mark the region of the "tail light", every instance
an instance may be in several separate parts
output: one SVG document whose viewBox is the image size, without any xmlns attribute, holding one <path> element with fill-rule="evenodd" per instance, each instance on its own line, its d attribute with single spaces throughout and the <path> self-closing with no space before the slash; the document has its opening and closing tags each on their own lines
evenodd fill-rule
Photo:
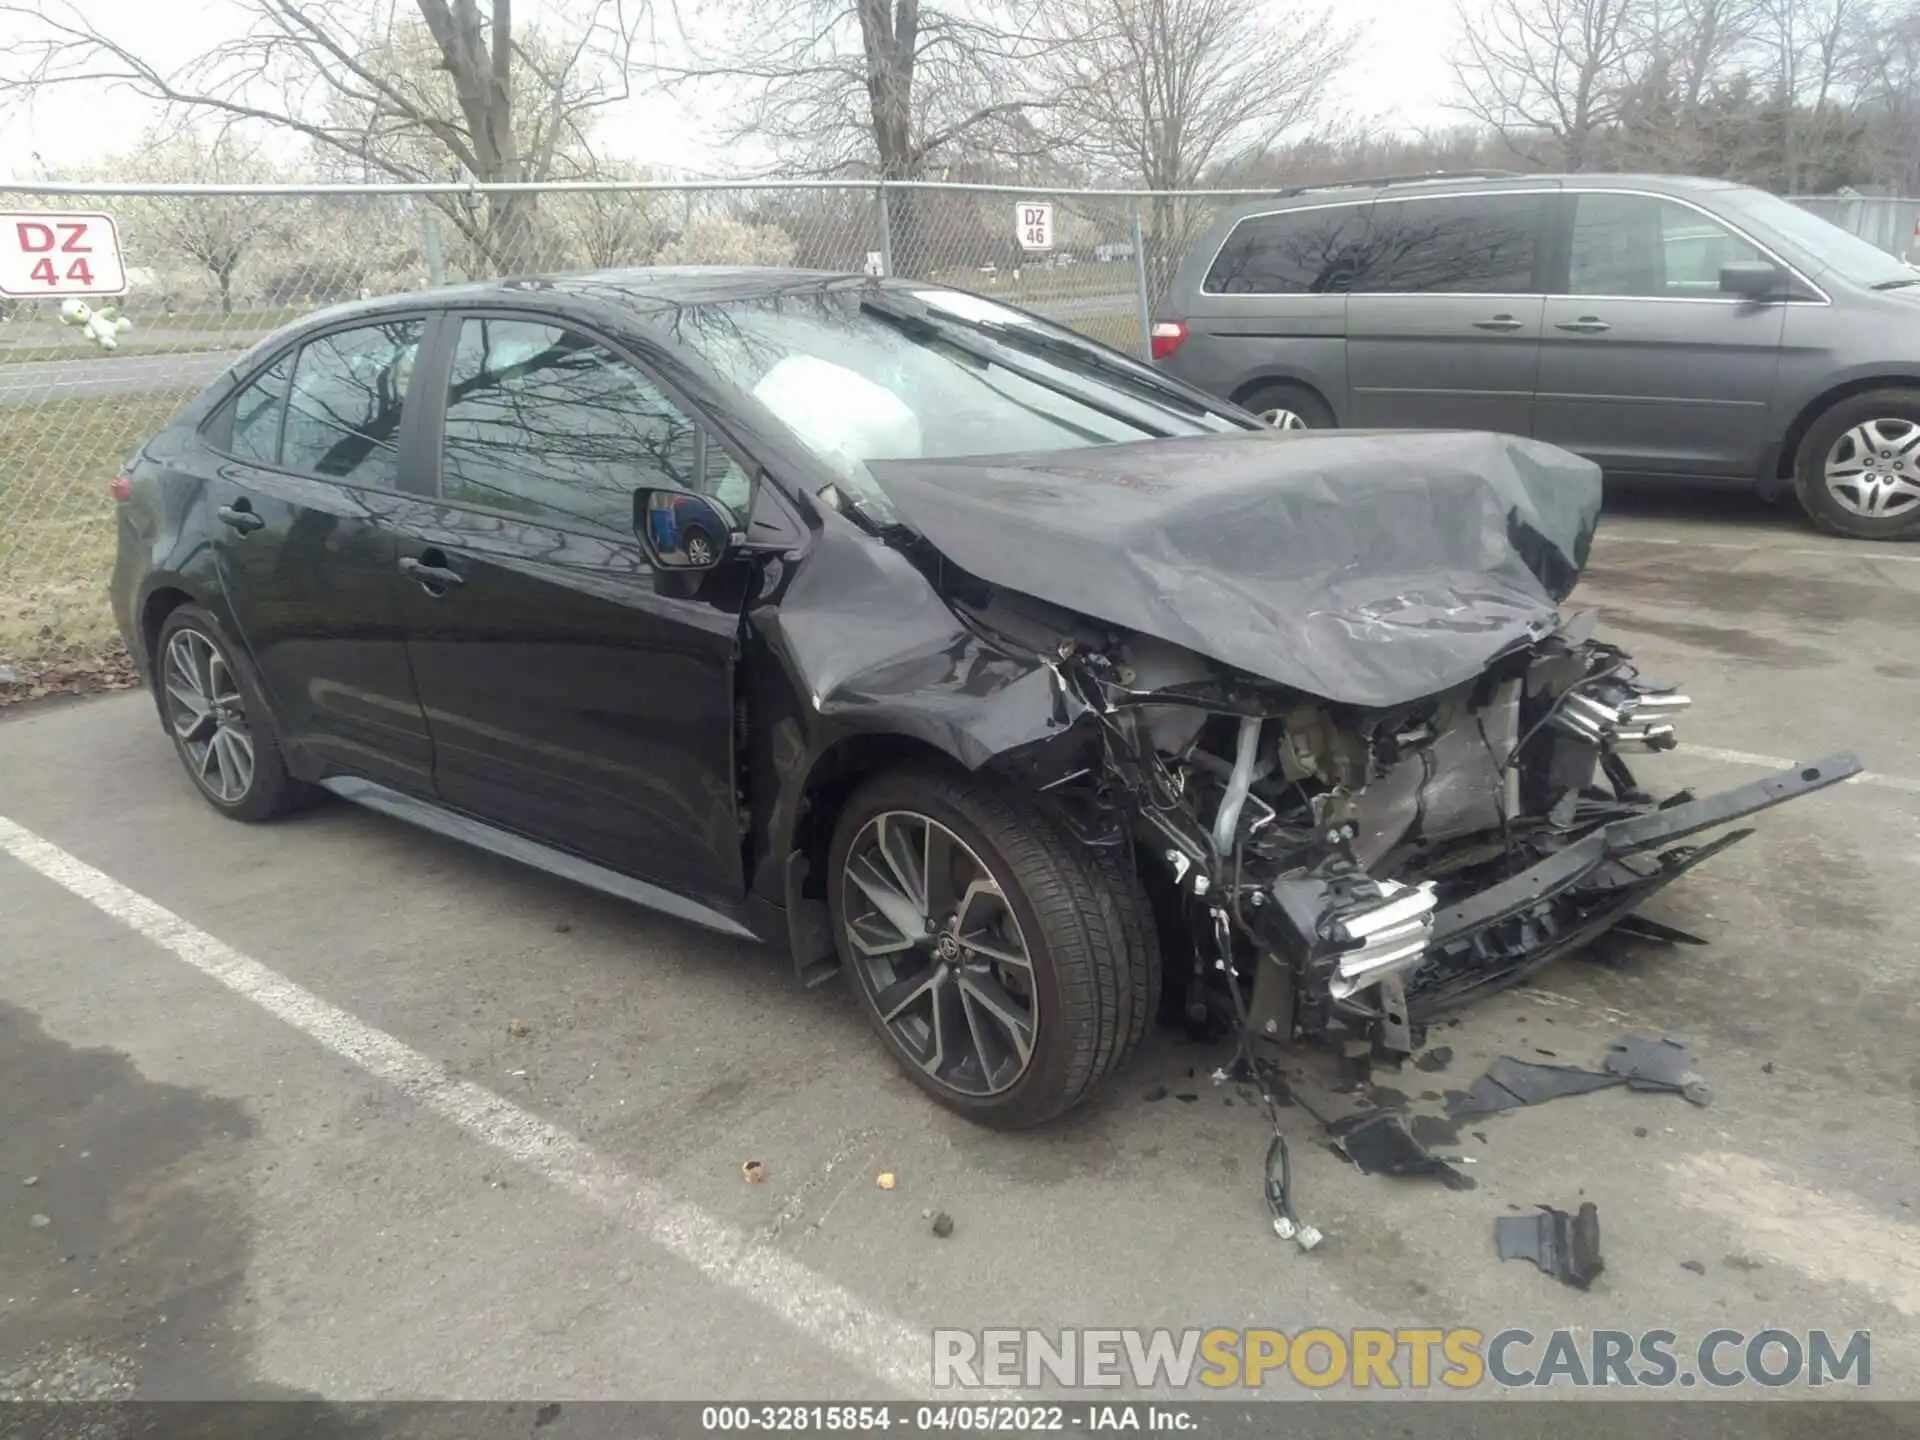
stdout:
<svg viewBox="0 0 1920 1440">
<path fill-rule="evenodd" d="M 131 494 L 130 478 L 124 473 L 116 475 L 110 485 L 112 497 L 116 502 L 124 503 L 130 500 Z"/>
<path fill-rule="evenodd" d="M 1189 333 L 1184 323 L 1176 320 L 1161 320 L 1153 323 L 1150 330 L 1150 351 L 1152 359 L 1157 361 L 1169 357 L 1183 344 Z"/>
</svg>

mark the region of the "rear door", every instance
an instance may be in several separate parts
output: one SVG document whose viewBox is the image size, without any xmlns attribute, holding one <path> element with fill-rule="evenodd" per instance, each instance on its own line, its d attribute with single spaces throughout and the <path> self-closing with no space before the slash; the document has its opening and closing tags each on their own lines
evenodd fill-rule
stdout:
<svg viewBox="0 0 1920 1440">
<path fill-rule="evenodd" d="M 399 315 L 322 333 L 278 358 L 219 411 L 205 430 L 208 443 L 226 457 L 208 483 L 207 498 L 220 520 L 215 546 L 218 572 L 232 613 L 288 740 L 334 771 L 349 771 L 417 794 L 430 791 L 430 742 L 406 655 L 394 521 L 407 464 L 401 440 L 426 318 Z"/>
<path fill-rule="evenodd" d="M 1382 197 L 1372 205 L 1364 269 L 1347 302 L 1348 364 L 1352 395 L 1350 426 L 1359 427 L 1474 429 L 1530 435 L 1541 338 L 1552 193 L 1545 189 L 1441 196 Z"/>
<path fill-rule="evenodd" d="M 678 575 L 660 586 L 632 531 L 632 495 L 641 485 L 705 489 L 745 514 L 751 498 L 747 473 L 653 376 L 597 338 L 555 321 L 521 312 L 448 316 L 425 429 L 437 458 L 438 496 L 410 505 L 398 562 L 404 569 L 410 655 L 434 743 L 436 790 L 447 804 L 610 867 L 710 901 L 736 902 L 744 892 L 734 764 L 734 666 L 747 567 L 730 561 L 689 588 Z"/>
<path fill-rule="evenodd" d="M 1770 439 L 1767 414 L 1779 361 L 1787 305 L 1726 295 L 1717 286 L 1722 263 L 1773 258 L 1708 213 L 1677 200 L 1644 193 L 1585 190 L 1563 196 L 1567 239 L 1547 304 L 1535 434 L 1595 460 L 1613 474 L 1755 477 Z"/>
</svg>

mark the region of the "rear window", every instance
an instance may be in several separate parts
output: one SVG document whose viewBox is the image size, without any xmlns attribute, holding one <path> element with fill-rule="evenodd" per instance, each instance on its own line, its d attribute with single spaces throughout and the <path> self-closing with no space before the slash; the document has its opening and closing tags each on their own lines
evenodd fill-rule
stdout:
<svg viewBox="0 0 1920 1440">
<path fill-rule="evenodd" d="M 1443 197 L 1380 202 L 1375 205 L 1368 237 L 1366 273 L 1352 288 L 1374 293 L 1460 293 L 1501 294 L 1534 293 L 1542 288 L 1536 278 L 1540 230 L 1548 196 L 1536 192 Z"/>
<path fill-rule="evenodd" d="M 1365 209 L 1360 204 L 1312 208 L 1246 218 L 1235 227 L 1213 262 L 1203 284 L 1206 294 L 1304 294 L 1343 293 L 1350 288 L 1365 229 Z"/>
</svg>

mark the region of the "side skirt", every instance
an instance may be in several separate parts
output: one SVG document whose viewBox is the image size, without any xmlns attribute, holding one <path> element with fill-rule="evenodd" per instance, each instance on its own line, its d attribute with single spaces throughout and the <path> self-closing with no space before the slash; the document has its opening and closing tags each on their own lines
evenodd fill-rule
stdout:
<svg viewBox="0 0 1920 1440">
<path fill-rule="evenodd" d="M 729 936 L 751 940 L 763 938 L 741 918 L 456 811 L 358 777 L 334 776 L 319 782 L 331 793 L 364 807 L 626 901 L 679 918 Z"/>
</svg>

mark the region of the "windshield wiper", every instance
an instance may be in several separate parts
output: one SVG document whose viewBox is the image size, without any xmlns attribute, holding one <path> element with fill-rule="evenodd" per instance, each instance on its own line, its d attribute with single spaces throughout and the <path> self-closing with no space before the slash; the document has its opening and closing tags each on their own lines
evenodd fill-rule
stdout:
<svg viewBox="0 0 1920 1440">
<path fill-rule="evenodd" d="M 1886 291 L 1913 286 L 1920 285 L 1920 275 L 1909 277 L 1898 277 L 1875 283 L 1870 287 L 1876 291 Z"/>
<path fill-rule="evenodd" d="M 997 321 L 960 319 L 960 323 L 971 325 L 1014 347 L 1052 358 L 1061 358 L 1090 370 L 1161 406 L 1174 409 L 1201 419 L 1225 419 L 1212 408 L 1164 385 L 1157 376 L 1143 375 L 1133 367 L 1108 356 L 1095 347 L 1045 333 L 1025 325 Z"/>
<path fill-rule="evenodd" d="M 999 366 L 1046 391 L 1075 402 L 1152 437 L 1167 438 L 1172 434 L 1165 418 L 1137 414 L 1116 403 L 1118 386 L 1108 386 L 1107 396 L 1019 362 L 1020 352 L 995 331 L 950 316 L 892 304 L 880 296 L 868 295 L 859 302 L 861 310 L 917 339 L 928 333 L 984 362 Z M 1079 380 L 1093 382 L 1092 376 L 1077 376 Z"/>
</svg>

